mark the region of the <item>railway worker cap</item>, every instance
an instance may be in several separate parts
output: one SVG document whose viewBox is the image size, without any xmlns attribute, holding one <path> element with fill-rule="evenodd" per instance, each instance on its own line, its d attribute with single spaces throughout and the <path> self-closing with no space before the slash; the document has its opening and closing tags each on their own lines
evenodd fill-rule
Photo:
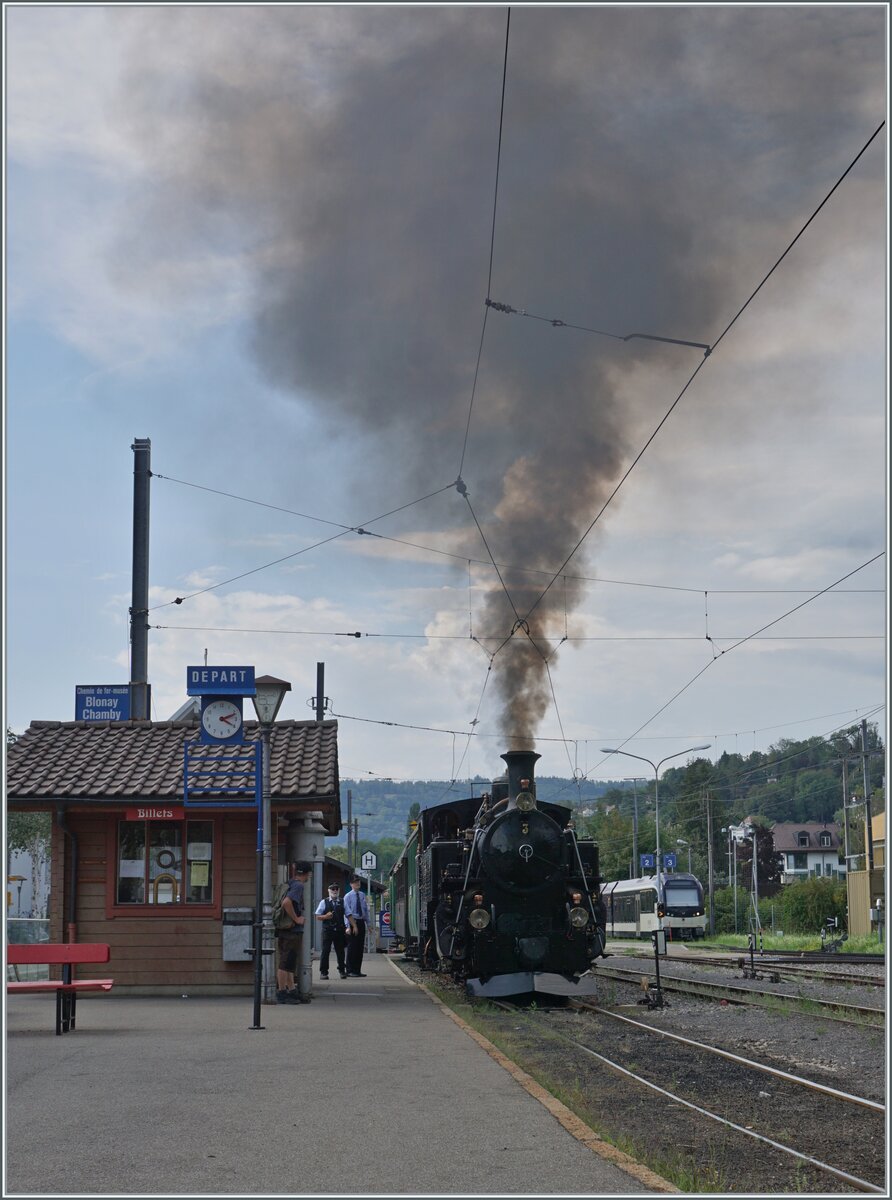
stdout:
<svg viewBox="0 0 892 1200">
<path fill-rule="evenodd" d="M 328 886 L 328 892 L 340 892 L 340 884 L 334 883 Z"/>
<path fill-rule="evenodd" d="M 357 874 L 353 874 L 350 879 L 350 883 L 358 882 L 361 883 L 363 878 Z"/>
</svg>

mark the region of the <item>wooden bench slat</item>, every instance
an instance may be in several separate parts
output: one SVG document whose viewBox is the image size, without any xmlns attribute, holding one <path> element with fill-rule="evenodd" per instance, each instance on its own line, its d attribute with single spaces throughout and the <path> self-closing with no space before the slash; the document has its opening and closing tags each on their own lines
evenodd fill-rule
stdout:
<svg viewBox="0 0 892 1200">
<path fill-rule="evenodd" d="M 110 958 L 110 948 L 109 944 L 89 943 L 64 943 L 60 944 L 35 943 L 31 944 L 11 944 L 7 946 L 7 962 L 11 965 L 40 965 L 79 964 L 109 962 Z"/>
<path fill-rule="evenodd" d="M 69 984 L 65 984 L 60 981 L 43 981 L 11 981 L 7 983 L 7 992 L 30 993 L 65 991 L 96 990 L 110 991 L 114 984 L 114 980 L 79 980 Z"/>
</svg>

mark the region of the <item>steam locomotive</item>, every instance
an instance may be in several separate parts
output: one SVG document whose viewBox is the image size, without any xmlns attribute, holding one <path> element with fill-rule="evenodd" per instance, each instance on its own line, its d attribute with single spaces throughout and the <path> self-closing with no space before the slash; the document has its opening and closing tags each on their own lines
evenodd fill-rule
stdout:
<svg viewBox="0 0 892 1200">
<path fill-rule="evenodd" d="M 567 995 L 593 991 L 591 978 L 580 979 L 604 952 L 607 912 L 601 899 L 597 844 L 576 838 L 569 807 L 537 801 L 532 769 L 540 756 L 533 751 L 509 751 L 501 756 L 507 764 L 507 775 L 493 781 L 491 792 L 480 797 L 447 802 L 425 809 L 390 874 L 391 928 L 411 958 L 463 981 L 471 995 L 506 996 L 537 992 Z"/>
</svg>

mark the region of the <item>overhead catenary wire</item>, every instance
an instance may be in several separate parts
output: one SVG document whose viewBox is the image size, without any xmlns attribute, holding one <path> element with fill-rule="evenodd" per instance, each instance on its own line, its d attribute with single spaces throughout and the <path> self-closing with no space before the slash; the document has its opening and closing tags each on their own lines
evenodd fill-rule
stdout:
<svg viewBox="0 0 892 1200">
<path fill-rule="evenodd" d="M 565 581 L 584 582 L 606 585 L 701 594 L 707 591 L 712 594 L 735 595 L 813 594 L 817 588 L 721 588 L 710 586 L 668 584 L 559 572 Z M 153 472 L 153 477 L 251 505 L 267 508 L 338 528 L 346 532 L 358 532 L 363 526 L 351 525 L 207 486 L 195 482 Z M 388 542 L 478 566 L 495 569 L 491 559 L 478 559 L 454 552 L 365 529 L 366 535 Z M 552 577 L 555 573 L 554 569 L 532 567 L 496 561 L 495 566 L 500 570 Z M 859 588 L 855 589 L 838 589 L 836 594 L 885 594 L 884 588 Z M 444 486 L 440 491 L 448 491 L 457 485 L 455 481 Z M 379 520 L 402 510 L 396 509 L 374 520 Z M 412 507 L 418 500 L 402 507 Z M 366 526 L 374 522 L 366 521 Z"/>
<path fill-rule="evenodd" d="M 290 560 L 328 543 L 352 533 L 360 535 L 367 533 L 365 526 L 370 525 L 434 497 L 454 487 L 455 483 L 449 483 L 421 497 L 392 509 L 355 526 L 340 527 L 339 532 L 301 549 L 221 581 L 196 590 L 188 594 L 149 608 L 148 613 L 170 605 L 178 605 L 205 593 L 216 590 L 229 584 Z"/>
<path fill-rule="evenodd" d="M 708 670 L 723 658 L 727 653 L 752 640 L 760 633 L 785 619 L 818 597 L 810 598 L 763 626 L 747 637 L 743 638 L 724 650 L 717 656 L 710 659 L 704 666 L 650 717 L 631 734 L 619 741 L 618 750 L 620 750 L 658 717 L 699 679 Z M 819 596 L 867 567 L 884 555 L 886 551 L 882 551 L 819 592 Z M 610 756 L 608 755 L 593 766 L 588 774 L 600 767 Z"/>
<path fill-rule="evenodd" d="M 703 787 L 707 786 L 712 793 L 731 790 L 744 784 L 749 777 L 770 768 L 780 766 L 801 756 L 803 749 L 799 749 L 788 755 L 766 760 L 742 772 L 729 781 L 713 779 L 705 783 L 698 781 L 697 791 L 682 794 L 673 798 L 676 803 L 696 799 L 700 796 Z M 822 734 L 815 735 L 815 739 L 826 741 L 851 726 L 846 722 Z M 866 710 L 858 709 L 845 711 L 854 712 L 867 719 L 884 709 L 886 704 L 880 704 Z M 817 717 L 798 722 L 787 723 L 783 725 L 763 727 L 763 731 L 775 728 L 783 728 L 790 724 L 804 723 L 822 718 Z M 734 803 L 737 798 L 733 797 L 724 798 L 716 795 L 712 798 L 721 803 Z M 774 802 L 780 804 L 791 803 L 799 798 L 794 795 L 785 799 L 781 798 Z M 602 765 L 607 760 L 602 759 L 596 766 L 585 772 L 582 778 L 588 778 L 597 767 Z M 559 790 L 555 795 L 561 795 L 568 790 L 569 784 Z M 737 734 L 710 735 L 716 737 L 729 737 Z M 671 739 L 677 741 L 678 737 Z"/>
<path fill-rule="evenodd" d="M 490 294 L 493 268 L 500 168 L 504 113 L 511 11 L 509 6 L 506 16 L 505 39 L 496 160 L 487 285 L 487 297 Z M 461 479 L 466 454 L 487 324 L 488 307 L 485 306 L 475 369 L 461 454 L 458 475 Z"/>
<path fill-rule="evenodd" d="M 501 572 L 496 563 L 483 530 L 478 520 L 466 490 L 461 490 L 462 495 L 467 504 L 469 510 L 485 547 L 490 557 L 490 561 L 496 572 L 499 580 L 510 605 L 513 611 L 517 622 L 521 624 L 521 619 Z"/>
<path fill-rule="evenodd" d="M 554 327 L 567 328 L 590 333 L 625 342 L 636 339 L 647 340 L 703 349 L 707 358 L 711 352 L 710 344 L 706 343 L 644 333 L 619 334 L 587 326 L 578 325 L 561 319 L 544 317 L 530 312 L 525 309 L 517 309 L 508 304 L 488 299 L 485 304 L 490 308 L 508 315 L 517 315 L 546 323 Z"/>
<path fill-rule="evenodd" d="M 472 641 L 480 645 L 488 657 L 492 655 L 482 644 L 487 641 L 500 641 L 500 638 L 469 634 L 439 634 L 423 632 L 392 632 L 349 630 L 301 630 L 270 627 L 252 627 L 150 624 L 149 628 L 156 630 L 292 636 L 349 638 L 354 640 L 367 639 Z M 601 643 L 624 642 L 699 642 L 703 640 L 702 635 L 628 635 L 574 636 L 561 636 L 548 658 L 565 642 L 575 643 L 596 642 Z M 835 635 L 816 634 L 812 635 L 787 635 L 755 639 L 761 641 L 818 641 L 885 640 L 886 635 L 879 634 Z M 545 641 L 555 640 L 555 636 L 541 634 Z M 711 640 L 735 640 L 729 637 Z"/>
<path fill-rule="evenodd" d="M 568 564 L 579 549 L 625 482 L 689 388 L 707 360 L 705 355 L 690 376 L 682 389 L 604 503 L 592 521 L 541 594 L 526 613 L 524 619 L 528 620 Z M 786 248 L 712 344 L 713 352 L 758 293 L 872 143 L 886 123 L 882 121 Z"/>
</svg>

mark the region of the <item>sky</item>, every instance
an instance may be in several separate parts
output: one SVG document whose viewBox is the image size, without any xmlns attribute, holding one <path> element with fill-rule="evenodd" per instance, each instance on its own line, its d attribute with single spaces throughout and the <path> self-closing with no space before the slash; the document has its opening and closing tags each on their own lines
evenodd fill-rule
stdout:
<svg viewBox="0 0 892 1200">
<path fill-rule="evenodd" d="M 32 720 L 73 720 L 75 686 L 128 680 L 134 437 L 152 440 L 149 673 L 156 721 L 183 705 L 188 664 L 252 665 L 293 684 L 279 718 L 309 719 L 318 661 L 339 731 L 341 777 L 461 779 L 500 772 L 502 751 L 536 741 L 540 773 L 612 778 L 651 773 L 648 765 L 600 752 L 615 747 L 653 762 L 708 742 L 702 757 L 751 752 L 869 719 L 885 730 L 887 573 L 886 162 L 886 113 L 886 5 L 511 8 L 480 7 L 6 6 L 5 720 L 18 733 Z"/>
</svg>

